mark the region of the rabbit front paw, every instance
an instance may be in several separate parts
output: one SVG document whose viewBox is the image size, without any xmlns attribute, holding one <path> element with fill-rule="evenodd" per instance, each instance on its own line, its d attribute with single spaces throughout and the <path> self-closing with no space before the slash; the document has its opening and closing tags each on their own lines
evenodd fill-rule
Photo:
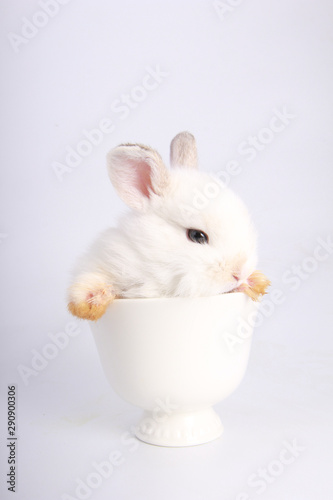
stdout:
<svg viewBox="0 0 333 500">
<path fill-rule="evenodd" d="M 104 282 L 100 281 L 93 283 L 89 282 L 92 280 L 85 278 L 85 279 L 76 283 L 70 287 L 68 309 L 73 315 L 83 319 L 95 321 L 101 317 L 105 312 L 110 303 L 114 300 L 115 296 L 112 291 L 112 287 Z"/>
<path fill-rule="evenodd" d="M 235 291 L 243 292 L 249 296 L 253 301 L 257 302 L 261 297 L 267 293 L 267 288 L 272 284 L 268 279 L 262 272 L 258 271 L 254 271 L 248 278 L 246 282 L 241 284 Z"/>
</svg>

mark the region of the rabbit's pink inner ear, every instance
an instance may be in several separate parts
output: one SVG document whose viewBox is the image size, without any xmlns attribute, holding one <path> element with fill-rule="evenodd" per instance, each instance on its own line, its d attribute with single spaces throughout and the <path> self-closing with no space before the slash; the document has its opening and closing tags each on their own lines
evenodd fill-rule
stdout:
<svg viewBox="0 0 333 500">
<path fill-rule="evenodd" d="M 137 144 L 125 144 L 117 147 L 110 151 L 107 158 L 108 172 L 113 185 L 124 202 L 129 206 L 137 210 L 144 210 L 152 193 L 160 196 L 166 188 L 169 182 L 169 176 L 167 171 L 159 154 L 150 148 Z"/>
<path fill-rule="evenodd" d="M 133 187 L 146 197 L 149 198 L 151 191 L 154 191 L 151 180 L 151 169 L 149 165 L 143 161 L 130 161 L 132 171 L 134 173 L 132 181 L 132 187 Z"/>
</svg>

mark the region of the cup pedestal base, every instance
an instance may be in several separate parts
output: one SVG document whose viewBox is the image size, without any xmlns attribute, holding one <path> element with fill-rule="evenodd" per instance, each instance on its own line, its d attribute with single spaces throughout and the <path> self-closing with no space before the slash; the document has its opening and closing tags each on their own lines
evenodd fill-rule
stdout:
<svg viewBox="0 0 333 500">
<path fill-rule="evenodd" d="M 178 447 L 198 445 L 217 439 L 223 434 L 223 426 L 219 417 L 215 411 L 211 408 L 189 412 L 175 412 L 161 416 L 155 415 L 154 412 L 145 412 L 144 416 L 136 428 L 135 434 L 138 439 L 147 443 L 160 446 Z"/>
</svg>

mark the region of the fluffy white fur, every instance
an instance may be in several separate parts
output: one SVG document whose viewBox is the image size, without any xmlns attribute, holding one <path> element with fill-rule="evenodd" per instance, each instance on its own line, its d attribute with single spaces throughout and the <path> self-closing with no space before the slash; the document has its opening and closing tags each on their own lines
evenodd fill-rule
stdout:
<svg viewBox="0 0 333 500">
<path fill-rule="evenodd" d="M 73 303 L 88 301 L 98 304 L 110 297 L 136 298 L 141 297 L 206 296 L 227 292 L 235 288 L 250 275 L 256 266 L 256 234 L 247 209 L 241 200 L 217 178 L 212 175 L 200 172 L 193 168 L 193 151 L 190 168 L 186 168 L 186 157 L 171 151 L 174 164 L 171 170 L 166 169 L 158 153 L 148 147 L 139 145 L 121 145 L 108 154 L 108 167 L 111 181 L 124 201 L 133 209 L 120 220 L 118 227 L 105 230 L 93 244 L 88 252 L 80 258 L 75 271 L 73 284 L 69 291 L 69 300 Z M 205 231 L 209 238 L 209 244 L 199 244 L 189 240 L 186 233 L 189 228 Z M 180 141 L 186 142 L 185 136 L 179 133 Z M 179 149 L 180 145 L 174 138 L 173 145 Z M 190 148 L 188 141 L 185 150 Z M 194 137 L 189 135 L 193 144 Z"/>
</svg>

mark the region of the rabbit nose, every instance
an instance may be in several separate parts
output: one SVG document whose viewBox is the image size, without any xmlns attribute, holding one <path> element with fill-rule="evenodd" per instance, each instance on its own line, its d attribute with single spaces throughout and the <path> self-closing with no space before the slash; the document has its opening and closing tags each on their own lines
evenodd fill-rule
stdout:
<svg viewBox="0 0 333 500">
<path fill-rule="evenodd" d="M 234 274 L 232 276 L 236 281 L 240 281 L 238 280 L 240 279 L 238 275 Z"/>
</svg>

